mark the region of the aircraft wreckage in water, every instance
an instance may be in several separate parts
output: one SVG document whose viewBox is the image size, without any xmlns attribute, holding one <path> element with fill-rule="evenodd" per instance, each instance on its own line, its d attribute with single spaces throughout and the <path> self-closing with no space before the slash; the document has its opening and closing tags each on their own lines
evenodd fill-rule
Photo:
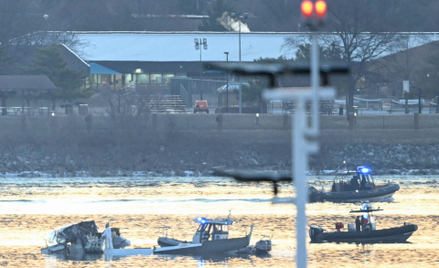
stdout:
<svg viewBox="0 0 439 268">
<path fill-rule="evenodd" d="M 99 232 L 94 220 L 90 221 L 84 221 L 65 226 L 51 231 L 48 233 L 45 239 L 47 248 L 41 249 L 41 253 L 45 254 L 56 255 L 67 258 L 76 259 L 82 259 L 85 254 L 102 254 L 106 248 L 121 249 L 131 245 L 130 241 L 121 236 L 119 228 L 115 228 L 107 227 L 103 233 Z"/>
<path fill-rule="evenodd" d="M 250 232 L 243 237 L 233 238 L 229 238 L 229 233 L 228 228 L 233 222 L 229 217 L 225 219 L 217 219 L 215 220 L 199 217 L 193 220 L 199 224 L 191 242 L 165 237 L 159 237 L 158 244 L 162 247 L 146 248 L 125 248 L 131 245 L 130 241 L 121 236 L 119 228 L 112 228 L 108 226 L 103 232 L 99 232 L 94 220 L 85 221 L 65 226 L 51 231 L 46 237 L 46 247 L 40 250 L 44 254 L 54 255 L 58 258 L 75 260 L 96 259 L 104 254 L 105 258 L 110 257 L 122 257 L 136 255 L 142 255 L 163 254 L 170 255 L 174 254 L 179 255 L 204 255 L 219 254 L 231 252 L 244 253 L 252 253 L 249 247 L 253 229 L 252 224 Z M 271 240 L 269 240 L 270 247 L 266 246 L 262 248 L 263 253 L 271 250 Z M 261 240 L 259 244 L 263 241 L 266 245 L 267 241 Z M 256 250 L 259 254 L 261 250 L 257 250 L 261 245 Z"/>
</svg>

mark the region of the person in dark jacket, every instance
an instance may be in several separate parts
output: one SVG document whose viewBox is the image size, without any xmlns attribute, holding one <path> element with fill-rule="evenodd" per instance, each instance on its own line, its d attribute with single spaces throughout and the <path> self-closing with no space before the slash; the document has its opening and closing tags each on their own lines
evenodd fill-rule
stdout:
<svg viewBox="0 0 439 268">
<path fill-rule="evenodd" d="M 353 176 L 351 180 L 350 181 L 350 187 L 352 191 L 357 190 L 359 189 L 359 185 L 358 180 L 356 176 Z"/>
<path fill-rule="evenodd" d="M 362 177 L 361 184 L 361 188 L 364 188 L 362 189 L 366 188 L 366 179 L 364 175 Z"/>
<path fill-rule="evenodd" d="M 361 229 L 361 225 L 360 216 L 357 216 L 355 221 L 356 227 L 356 231 L 360 231 Z"/>
</svg>

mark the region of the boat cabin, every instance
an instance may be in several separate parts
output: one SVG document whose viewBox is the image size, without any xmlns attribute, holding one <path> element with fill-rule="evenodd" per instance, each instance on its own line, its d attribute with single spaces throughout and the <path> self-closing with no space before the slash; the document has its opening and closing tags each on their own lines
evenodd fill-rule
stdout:
<svg viewBox="0 0 439 268">
<path fill-rule="evenodd" d="M 357 229 L 359 229 L 358 225 L 361 227 L 361 231 L 374 230 L 376 230 L 376 226 L 375 219 L 373 213 L 375 211 L 381 211 L 383 210 L 379 208 L 377 209 L 373 209 L 371 204 L 368 202 L 363 202 L 360 210 L 351 210 L 350 213 L 362 213 L 361 217 L 358 217 L 360 222 L 358 223 L 357 224 L 357 219 L 355 224 L 357 228 L 353 228 L 354 224 L 348 224 L 348 231 L 360 231 Z"/>
<path fill-rule="evenodd" d="M 198 217 L 193 221 L 199 223 L 198 229 L 193 237 L 192 243 L 202 243 L 203 241 L 228 239 L 229 233 L 228 227 L 234 222 L 230 219 L 220 220 L 215 220 L 207 219 L 202 217 Z"/>
<path fill-rule="evenodd" d="M 362 190 L 375 189 L 375 184 L 373 178 L 371 175 L 371 169 L 367 167 L 363 166 L 358 166 L 356 171 L 348 171 L 344 174 L 335 178 L 332 187 L 331 192 L 351 191 Z M 349 175 L 353 176 L 348 180 Z"/>
</svg>

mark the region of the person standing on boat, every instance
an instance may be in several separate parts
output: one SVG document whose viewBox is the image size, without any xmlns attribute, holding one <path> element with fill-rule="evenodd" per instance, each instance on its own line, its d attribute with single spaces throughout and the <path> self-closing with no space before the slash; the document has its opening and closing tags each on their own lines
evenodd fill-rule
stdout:
<svg viewBox="0 0 439 268">
<path fill-rule="evenodd" d="M 366 182 L 367 184 L 366 179 L 364 175 L 362 177 L 361 184 L 361 188 L 366 188 Z"/>
<path fill-rule="evenodd" d="M 355 177 L 354 175 L 350 181 L 350 186 L 351 190 L 353 190 L 354 191 L 359 189 L 359 185 L 358 180 L 356 176 Z"/>
<path fill-rule="evenodd" d="M 361 223 L 360 216 L 357 216 L 355 221 L 356 227 L 356 231 L 361 231 Z"/>
</svg>

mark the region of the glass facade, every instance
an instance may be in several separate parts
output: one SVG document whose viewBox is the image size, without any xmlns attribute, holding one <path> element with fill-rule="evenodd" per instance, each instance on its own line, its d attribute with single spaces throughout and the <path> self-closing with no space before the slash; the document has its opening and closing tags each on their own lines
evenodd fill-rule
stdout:
<svg viewBox="0 0 439 268">
<path fill-rule="evenodd" d="M 176 75 L 172 74 L 163 74 L 162 84 L 163 83 L 169 83 L 171 82 L 171 78 L 172 78 Z"/>
<path fill-rule="evenodd" d="M 149 83 L 149 74 L 136 74 L 137 78 L 136 76 L 137 79 L 136 80 L 137 83 Z"/>
<path fill-rule="evenodd" d="M 162 74 L 160 73 L 154 73 L 150 74 L 150 83 L 162 83 Z"/>
</svg>

